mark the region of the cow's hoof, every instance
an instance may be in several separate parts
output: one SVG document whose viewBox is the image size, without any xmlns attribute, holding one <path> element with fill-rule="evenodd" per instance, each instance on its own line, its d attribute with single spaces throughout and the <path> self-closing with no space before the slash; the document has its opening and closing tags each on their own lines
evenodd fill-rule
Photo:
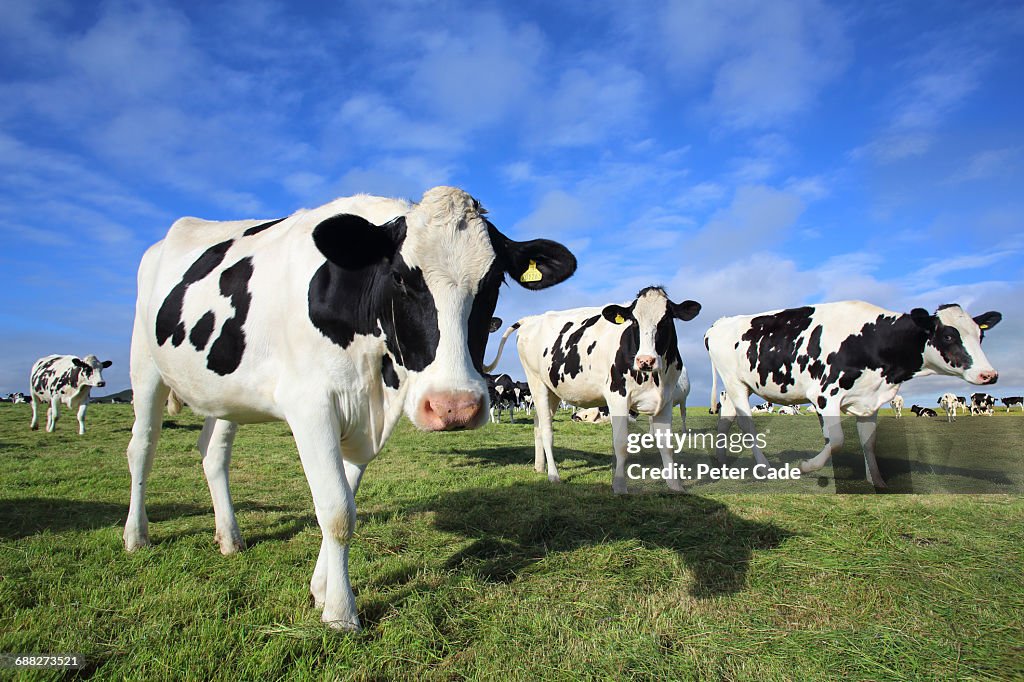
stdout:
<svg viewBox="0 0 1024 682">
<path fill-rule="evenodd" d="M 879 479 L 877 482 L 873 481 L 869 477 L 868 482 L 870 483 L 876 488 L 881 489 L 885 489 L 888 487 L 884 480 Z"/>
<path fill-rule="evenodd" d="M 355 632 L 361 629 L 358 619 L 353 620 L 347 619 L 330 619 L 325 617 L 321 620 L 333 629 L 342 632 Z"/>
<path fill-rule="evenodd" d="M 548 482 L 558 484 L 562 482 L 561 481 L 560 478 L 558 474 L 549 474 L 548 477 Z"/>
<path fill-rule="evenodd" d="M 246 548 L 245 542 L 239 533 L 223 534 L 219 533 L 215 534 L 214 540 L 219 546 L 221 554 L 226 556 L 240 552 Z"/>
<path fill-rule="evenodd" d="M 803 473 L 810 473 L 818 470 L 822 467 L 811 464 L 809 460 L 805 460 L 800 462 L 799 466 L 799 470 Z"/>
<path fill-rule="evenodd" d="M 151 543 L 148 537 L 137 535 L 130 536 L 126 534 L 124 537 L 124 543 L 126 551 L 133 552 L 142 548 L 149 547 Z"/>
<path fill-rule="evenodd" d="M 546 469 L 545 465 L 541 464 L 542 465 L 535 465 L 535 472 L 540 473 L 544 473 Z"/>
<path fill-rule="evenodd" d="M 37 426 L 39 425 L 30 425 L 30 430 L 37 431 L 39 427 Z"/>
<path fill-rule="evenodd" d="M 309 596 L 310 604 L 312 607 L 318 610 L 323 610 L 325 603 L 325 599 L 322 597 L 317 597 L 317 595 L 311 592 Z"/>
<path fill-rule="evenodd" d="M 613 485 L 613 494 L 618 495 L 625 495 L 629 493 L 625 484 L 621 485 Z"/>
<path fill-rule="evenodd" d="M 668 483 L 668 487 L 671 492 L 678 493 L 686 493 L 687 491 L 683 484 L 677 480 L 669 480 Z"/>
</svg>

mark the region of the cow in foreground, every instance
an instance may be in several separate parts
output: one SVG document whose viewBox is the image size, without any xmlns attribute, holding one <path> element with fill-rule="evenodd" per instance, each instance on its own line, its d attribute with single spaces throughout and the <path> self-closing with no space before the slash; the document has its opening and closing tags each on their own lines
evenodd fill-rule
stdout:
<svg viewBox="0 0 1024 682">
<path fill-rule="evenodd" d="M 490 321 L 506 273 L 527 289 L 544 289 L 572 275 L 576 260 L 564 246 L 547 240 L 513 242 L 490 223 L 478 201 L 459 189 L 439 186 L 426 192 L 419 204 L 359 194 L 273 221 L 209 222 L 191 218 L 177 220 L 166 237 L 143 255 L 131 351 L 135 422 L 127 454 L 131 475 L 131 500 L 123 538 L 128 551 L 150 544 L 144 497 L 169 391 L 207 418 L 198 443 L 215 510 L 216 539 L 225 555 L 243 548 L 228 486 L 229 455 L 238 424 L 282 420 L 290 425 L 311 492 L 322 541 L 310 587 L 315 605 L 323 609 L 322 620 L 339 629 L 358 629 L 359 621 L 348 575 L 348 547 L 356 521 L 355 495 L 365 468 L 380 450 L 403 411 L 419 430 L 438 431 L 479 427 L 487 418 L 487 390 L 480 372 Z"/>
<path fill-rule="evenodd" d="M 632 409 L 651 416 L 651 433 L 671 433 L 671 417 L 683 362 L 678 352 L 675 320 L 691 321 L 698 313 L 701 305 L 693 300 L 674 304 L 660 287 L 647 287 L 629 304 L 555 311 L 521 319 L 505 331 L 492 367 L 496 365 L 508 336 L 518 329 L 518 353 L 534 398 L 535 410 L 535 470 L 543 472 L 546 459 L 548 478 L 553 482 L 560 481 L 552 450 L 552 418 L 560 399 L 583 408 L 607 406 L 613 419 L 613 443 L 616 460 L 612 491 L 620 495 L 627 492 L 625 471 L 627 428 L 627 416 Z M 673 463 L 671 448 L 660 449 L 665 468 Z M 681 482 L 671 478 L 666 481 L 672 490 L 682 490 Z"/>
<path fill-rule="evenodd" d="M 76 413 L 79 426 L 79 435 L 84 435 L 86 413 L 92 387 L 105 387 L 102 370 L 111 366 L 112 362 L 108 360 L 102 362 L 94 355 L 89 355 L 84 358 L 68 355 L 50 355 L 36 361 L 31 369 L 30 378 L 30 387 L 32 414 L 30 426 L 32 430 L 38 430 L 38 411 L 41 404 L 47 405 L 46 418 L 46 432 L 53 432 L 59 416 L 58 409 L 62 402 Z"/>
<path fill-rule="evenodd" d="M 956 395 L 947 392 L 938 399 L 938 404 L 945 410 L 947 417 L 947 421 L 951 423 L 955 421 L 958 404 Z"/>
<path fill-rule="evenodd" d="M 810 400 L 818 413 L 826 444 L 818 455 L 800 464 L 804 473 L 820 470 L 844 443 L 839 414 L 854 414 L 866 464 L 867 479 L 878 488 L 886 486 L 877 468 L 874 446 L 878 408 L 894 399 L 902 383 L 914 377 L 936 374 L 958 376 L 976 385 L 994 384 L 998 377 L 981 348 L 983 333 L 1001 320 L 999 312 L 988 312 L 972 319 L 958 304 L 942 305 L 933 315 L 918 307 L 908 314 L 892 312 L 860 301 L 846 301 L 719 319 L 704 337 L 713 364 L 712 400 L 717 392 L 717 371 L 729 396 L 719 420 L 719 433 L 727 433 L 737 418 L 744 432 L 754 435 L 754 425 L 750 416 L 749 397 L 752 393 L 779 404 L 798 404 Z M 757 463 L 767 465 L 767 459 L 755 443 L 753 453 Z M 726 454 L 721 448 L 717 454 L 723 462 Z"/>
<path fill-rule="evenodd" d="M 902 415 L 902 411 L 904 404 L 904 398 L 899 395 L 895 395 L 890 402 L 890 404 L 895 413 L 895 416 L 898 420 Z"/>
</svg>

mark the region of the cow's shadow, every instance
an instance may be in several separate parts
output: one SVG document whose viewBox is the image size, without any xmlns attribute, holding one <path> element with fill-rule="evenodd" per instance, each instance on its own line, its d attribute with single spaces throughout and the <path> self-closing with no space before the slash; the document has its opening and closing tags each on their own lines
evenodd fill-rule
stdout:
<svg viewBox="0 0 1024 682">
<path fill-rule="evenodd" d="M 469 451 L 451 450 L 442 454 L 458 457 L 460 461 L 454 465 L 462 467 L 496 467 L 533 465 L 535 454 L 533 445 L 527 445 L 480 448 Z M 557 445 L 552 449 L 557 466 L 571 465 L 575 472 L 599 470 L 611 470 L 614 460 L 611 455 L 558 447 Z"/>
</svg>

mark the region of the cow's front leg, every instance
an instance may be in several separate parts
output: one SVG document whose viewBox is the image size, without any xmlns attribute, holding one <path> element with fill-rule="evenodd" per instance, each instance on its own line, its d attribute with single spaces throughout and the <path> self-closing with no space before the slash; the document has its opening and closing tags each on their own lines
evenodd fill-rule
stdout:
<svg viewBox="0 0 1024 682">
<path fill-rule="evenodd" d="M 865 460 L 866 478 L 875 488 L 883 488 L 887 487 L 879 471 L 874 448 L 877 426 L 877 413 L 869 417 L 857 417 L 857 429 Z"/>
<path fill-rule="evenodd" d="M 558 403 L 558 396 L 550 391 L 540 381 L 530 382 L 530 387 L 535 397 L 536 409 L 534 417 L 535 427 L 535 471 L 540 472 L 544 471 L 545 463 L 549 482 L 560 483 L 560 478 L 553 455 L 553 419 Z"/>
<path fill-rule="evenodd" d="M 665 479 L 669 489 L 678 492 L 685 491 L 682 483 L 677 476 L 671 445 L 672 441 L 672 431 L 671 426 L 673 405 L 669 403 L 660 413 L 651 417 L 650 426 L 650 433 L 660 445 L 659 449 L 663 464 L 663 471 L 668 475 Z"/>
<path fill-rule="evenodd" d="M 34 393 L 31 396 L 31 400 L 32 416 L 29 429 L 34 430 L 38 430 L 38 406 L 43 402 L 39 400 Z"/>
<path fill-rule="evenodd" d="M 323 609 L 325 604 L 327 579 L 326 542 L 322 541 L 320 550 L 310 585 L 310 590 L 314 606 L 319 609 Z M 353 463 L 345 459 L 344 463 L 346 479 L 353 496 L 357 493 L 366 465 Z"/>
<path fill-rule="evenodd" d="M 821 469 L 829 460 L 834 452 L 839 451 L 843 445 L 844 437 L 840 418 L 838 413 L 822 415 L 823 410 L 818 415 L 825 441 L 824 447 L 818 455 L 801 463 L 799 469 L 804 473 L 810 473 Z"/>
<path fill-rule="evenodd" d="M 78 406 L 77 413 L 77 419 L 79 426 L 79 435 L 85 435 L 85 420 L 88 402 L 84 402 Z"/>
<path fill-rule="evenodd" d="M 614 406 L 609 402 L 609 412 L 612 424 L 613 446 L 615 458 L 615 466 L 613 476 L 613 493 L 622 495 L 627 493 L 626 473 L 627 445 L 629 423 L 627 406 Z"/>
<path fill-rule="evenodd" d="M 215 514 L 215 540 L 218 544 L 222 554 L 227 555 L 235 553 L 245 548 L 245 544 L 240 532 L 234 510 L 229 485 L 229 470 L 233 440 L 237 431 L 237 423 L 210 417 L 205 420 L 198 444 L 202 459 L 203 468 L 210 492 Z"/>
<path fill-rule="evenodd" d="M 348 572 L 349 543 L 354 531 L 356 512 L 354 497 L 348 483 L 341 451 L 338 419 L 333 406 L 311 406 L 304 404 L 301 412 L 289 415 L 288 421 L 294 434 L 301 461 L 313 498 L 315 511 L 322 535 L 322 541 L 318 563 L 323 587 L 320 601 L 323 605 L 322 621 L 337 629 L 354 630 L 359 629 L 359 621 Z M 319 583 L 316 568 L 310 585 L 314 592 L 314 602 L 318 601 Z"/>
</svg>

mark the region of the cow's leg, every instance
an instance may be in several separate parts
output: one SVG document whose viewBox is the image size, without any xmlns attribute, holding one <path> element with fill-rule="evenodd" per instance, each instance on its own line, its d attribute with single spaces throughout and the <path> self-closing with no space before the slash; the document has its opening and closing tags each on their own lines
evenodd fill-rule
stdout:
<svg viewBox="0 0 1024 682">
<path fill-rule="evenodd" d="M 38 399 L 36 395 L 32 392 L 31 396 L 32 418 L 30 424 L 30 430 L 38 430 L 38 405 L 42 404 L 42 401 Z"/>
<path fill-rule="evenodd" d="M 560 482 L 560 478 L 553 455 L 553 419 L 558 403 L 558 396 L 552 392 L 544 385 L 539 382 L 530 382 L 530 387 L 535 397 L 536 409 L 534 417 L 535 427 L 535 470 L 539 472 L 544 470 L 545 462 L 549 481 L 555 483 Z"/>
<path fill-rule="evenodd" d="M 324 609 L 327 581 L 326 544 L 323 540 L 310 585 L 310 589 L 314 606 L 319 609 Z M 356 464 L 345 459 L 344 463 L 346 480 L 354 498 L 366 467 L 366 464 Z"/>
<path fill-rule="evenodd" d="M 55 426 L 59 416 L 58 408 L 60 401 L 59 397 L 54 396 L 50 401 L 50 404 L 47 411 L 47 421 L 46 432 L 52 432 L 55 430 Z"/>
<path fill-rule="evenodd" d="M 310 584 L 315 603 L 318 599 L 319 583 L 323 582 L 322 597 L 323 611 L 321 620 L 336 629 L 355 630 L 359 628 L 359 621 L 348 572 L 349 543 L 354 531 L 356 512 L 354 497 L 348 483 L 340 442 L 340 426 L 333 408 L 327 405 L 317 406 L 302 402 L 299 409 L 288 416 L 288 422 L 293 432 L 302 464 L 312 495 L 317 519 L 321 529 L 322 542 L 318 561 L 320 576 L 315 568 Z"/>
<path fill-rule="evenodd" d="M 838 451 L 842 447 L 844 438 L 839 415 L 835 414 L 823 416 L 820 411 L 818 415 L 825 441 L 824 448 L 818 455 L 801 463 L 799 469 L 804 473 L 809 473 L 821 469 L 829 460 L 833 453 Z"/>
<path fill-rule="evenodd" d="M 76 415 L 79 426 L 79 435 L 85 435 L 85 420 L 88 402 L 88 400 L 84 401 L 78 406 Z"/>
<path fill-rule="evenodd" d="M 662 443 L 662 447 L 659 448 L 663 465 L 663 470 L 671 475 L 665 479 L 669 489 L 678 492 L 684 491 L 682 483 L 676 476 L 676 471 L 674 465 L 673 451 L 671 446 L 672 438 L 672 430 L 671 426 L 673 405 L 669 403 L 661 412 L 651 417 L 650 422 L 650 434 L 655 437 L 656 441 Z"/>
<path fill-rule="evenodd" d="M 880 474 L 874 449 L 877 425 L 877 414 L 866 417 L 857 417 L 857 430 L 865 460 L 866 478 L 875 488 L 885 488 L 886 485 Z"/>
<path fill-rule="evenodd" d="M 757 463 L 770 468 L 770 463 L 757 444 L 756 429 L 749 404 L 749 398 L 750 394 L 746 387 L 741 385 L 735 386 L 726 385 L 727 394 L 735 414 L 735 419 L 739 425 L 742 432 L 750 436 L 752 454 Z M 717 451 L 719 462 L 725 463 L 724 447 L 719 447 Z M 719 433 L 722 434 L 721 421 L 720 421 Z M 724 404 L 722 411 L 724 415 L 726 411 Z M 719 435 L 719 442 L 725 441 Z"/>
<path fill-rule="evenodd" d="M 128 469 L 131 473 L 131 496 L 128 503 L 128 519 L 125 523 L 124 539 L 126 548 L 129 552 L 150 544 L 150 524 L 145 514 L 145 483 L 153 466 L 153 458 L 157 451 L 157 444 L 164 419 L 164 404 L 170 391 L 161 378 L 155 366 L 136 367 L 133 348 L 133 360 L 131 374 L 131 383 L 134 396 L 135 423 L 131 428 L 131 439 L 128 443 Z"/>
<path fill-rule="evenodd" d="M 629 424 L 629 415 L 627 403 L 616 404 L 612 401 L 608 401 L 609 413 L 612 425 L 613 445 L 615 460 L 612 485 L 614 494 L 627 494 L 626 471 L 627 447 Z M 654 432 L 653 422 L 651 431 Z"/>
<path fill-rule="evenodd" d="M 211 495 L 215 517 L 215 539 L 224 555 L 233 554 L 245 548 L 245 544 L 240 532 L 234 510 L 229 485 L 229 472 L 232 444 L 237 431 L 237 423 L 211 417 L 206 419 L 198 443 L 205 475 Z"/>
<path fill-rule="evenodd" d="M 717 427 L 716 448 L 716 458 L 719 463 L 723 465 L 727 464 L 725 445 L 728 435 L 731 430 L 736 417 L 735 407 L 735 403 L 731 398 L 727 401 L 723 401 L 721 405 Z"/>
</svg>

